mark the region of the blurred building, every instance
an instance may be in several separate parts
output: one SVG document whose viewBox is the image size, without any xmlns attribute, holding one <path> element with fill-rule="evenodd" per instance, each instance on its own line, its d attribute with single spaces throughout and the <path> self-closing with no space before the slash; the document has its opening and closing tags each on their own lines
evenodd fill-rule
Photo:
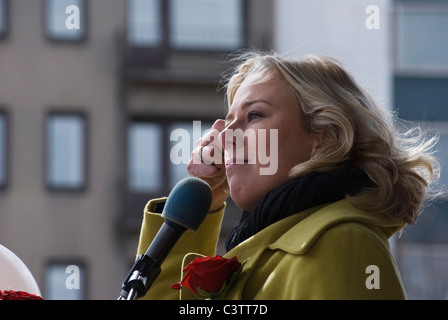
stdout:
<svg viewBox="0 0 448 320">
<path fill-rule="evenodd" d="M 143 207 L 150 198 L 167 195 L 174 184 L 186 175 L 185 162 L 175 166 L 170 160 L 170 147 L 177 141 L 170 141 L 170 133 L 175 127 L 192 131 L 193 120 L 200 122 L 203 131 L 225 113 L 224 92 L 218 92 L 222 75 L 228 68 L 226 61 L 229 53 L 248 45 L 262 49 L 271 45 L 272 29 L 272 1 L 215 0 L 211 1 L 143 0 L 66 0 L 16 1 L 1 0 L 0 9 L 0 242 L 18 255 L 35 275 L 45 299 L 107 299 L 116 298 L 135 255 Z M 81 276 L 79 288 L 66 289 L 65 282 L 72 273 L 67 266 L 76 266 Z"/>
<path fill-rule="evenodd" d="M 446 193 L 448 184 L 447 166 L 448 162 L 448 1 L 412 1 L 396 0 L 392 14 L 394 25 L 392 32 L 391 60 L 393 63 L 394 107 L 407 126 L 411 126 L 416 123 L 422 126 L 429 136 L 438 134 L 437 155 L 442 166 L 440 188 Z M 448 299 L 448 236 L 448 199 L 447 194 L 437 197 L 432 204 L 427 206 L 415 226 L 408 227 L 398 243 L 398 260 L 410 297 L 417 299 Z"/>
<path fill-rule="evenodd" d="M 0 0 L 0 243 L 16 253 L 33 272 L 46 299 L 115 299 L 134 258 L 143 209 L 148 199 L 168 194 L 174 184 L 186 175 L 185 160 L 190 154 L 172 154 L 173 146 L 180 142 L 172 134 L 175 129 L 184 129 L 192 138 L 187 144 L 192 150 L 199 123 L 201 132 L 208 129 L 215 119 L 225 116 L 224 92 L 220 90 L 222 77 L 230 67 L 229 54 L 241 48 L 274 49 L 282 54 L 301 56 L 311 53 L 329 55 L 340 59 L 373 96 L 384 106 L 396 111 L 412 125 L 418 122 L 440 134 L 440 159 L 448 161 L 443 146 L 447 146 L 448 32 L 448 5 L 447 1 L 280 0 Z M 393 242 L 395 253 L 411 298 L 444 298 L 448 289 L 448 277 L 440 270 L 446 270 L 448 261 L 446 201 L 441 200 L 426 210 L 419 223 Z M 230 201 L 223 228 L 223 237 L 238 221 L 239 212 Z M 78 271 L 81 281 L 67 286 L 66 279 Z M 442 182 L 447 182 L 447 175 L 442 175 Z"/>
</svg>

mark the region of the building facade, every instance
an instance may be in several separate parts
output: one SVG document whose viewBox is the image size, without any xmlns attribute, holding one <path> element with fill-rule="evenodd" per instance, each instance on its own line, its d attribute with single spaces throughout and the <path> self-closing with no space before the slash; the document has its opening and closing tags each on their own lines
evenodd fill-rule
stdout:
<svg viewBox="0 0 448 320">
<path fill-rule="evenodd" d="M 231 53 L 243 48 L 274 50 L 282 54 L 300 57 L 309 54 L 329 55 L 340 59 L 361 83 L 384 107 L 398 112 L 400 117 L 414 124 L 420 122 L 440 134 L 440 158 L 446 159 L 447 114 L 446 110 L 448 39 L 447 4 L 443 1 L 432 1 L 430 6 L 419 1 L 252 0 L 0 0 L 0 243 L 17 254 L 33 272 L 45 299 L 116 299 L 122 282 L 134 260 L 143 208 L 149 199 L 167 195 L 175 183 L 187 175 L 186 164 L 190 154 L 174 148 L 181 142 L 174 132 L 188 133 L 191 139 L 181 143 L 191 152 L 196 136 L 226 114 L 222 78 L 232 66 Z M 448 279 L 438 270 L 447 265 L 445 205 L 443 197 L 424 213 L 422 223 L 391 243 L 411 298 L 444 298 L 448 288 Z M 229 201 L 222 232 L 223 239 L 239 219 L 239 210 Z M 418 43 L 435 50 L 418 51 Z"/>
<path fill-rule="evenodd" d="M 171 161 L 170 152 L 175 141 L 170 140 L 171 132 L 178 127 L 191 132 L 194 120 L 204 130 L 225 113 L 224 94 L 219 88 L 223 73 L 228 69 L 228 54 L 243 47 L 266 49 L 272 44 L 272 1 L 233 1 L 85 0 L 1 0 L 0 9 L 0 243 L 18 255 L 33 273 L 45 299 L 115 299 L 118 295 L 123 281 L 135 257 L 143 207 L 150 198 L 167 195 L 176 182 L 186 175 L 185 155 L 172 155 L 180 160 L 176 165 Z M 79 280 L 66 283 L 67 279 L 79 275 Z"/>
</svg>

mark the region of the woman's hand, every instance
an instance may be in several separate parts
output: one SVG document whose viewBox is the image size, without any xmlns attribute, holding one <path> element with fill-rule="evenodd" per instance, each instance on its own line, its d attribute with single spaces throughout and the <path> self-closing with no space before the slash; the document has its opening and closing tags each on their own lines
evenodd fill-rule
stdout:
<svg viewBox="0 0 448 320">
<path fill-rule="evenodd" d="M 221 119 L 217 119 L 213 125 L 210 131 L 198 140 L 196 143 L 187 167 L 190 176 L 198 177 L 208 183 L 212 189 L 212 201 L 209 212 L 217 211 L 224 203 L 229 194 L 224 161 L 223 147 L 218 138 L 219 134 L 225 127 L 225 121 Z"/>
</svg>

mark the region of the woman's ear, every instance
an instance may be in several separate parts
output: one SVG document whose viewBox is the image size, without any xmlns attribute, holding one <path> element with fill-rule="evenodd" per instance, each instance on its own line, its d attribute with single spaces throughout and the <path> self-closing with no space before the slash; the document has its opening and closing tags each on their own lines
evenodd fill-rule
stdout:
<svg viewBox="0 0 448 320">
<path fill-rule="evenodd" d="M 315 133 L 314 136 L 313 147 L 310 156 L 311 159 L 316 157 L 321 151 L 323 147 L 324 143 L 324 133 Z"/>
</svg>

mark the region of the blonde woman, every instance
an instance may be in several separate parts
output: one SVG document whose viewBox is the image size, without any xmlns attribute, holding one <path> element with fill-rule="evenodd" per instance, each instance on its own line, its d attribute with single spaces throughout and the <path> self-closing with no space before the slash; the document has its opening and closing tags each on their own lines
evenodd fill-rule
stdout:
<svg viewBox="0 0 448 320">
<path fill-rule="evenodd" d="M 229 194 L 237 206 L 243 210 L 241 221 L 227 238 L 225 259 L 236 260 L 243 264 L 236 274 L 226 280 L 219 294 L 223 299 L 406 299 L 406 294 L 398 268 L 390 251 L 388 239 L 408 224 L 415 224 L 428 191 L 428 186 L 438 173 L 438 163 L 430 154 L 435 141 L 422 138 L 417 130 L 404 136 L 396 132 L 387 115 L 334 59 L 311 55 L 301 60 L 288 59 L 275 54 L 248 53 L 241 56 L 241 62 L 227 84 L 228 113 L 225 119 L 217 120 L 211 131 L 198 142 L 188 166 L 189 173 L 208 182 L 213 191 L 213 199 L 209 214 L 198 232 L 186 232 L 162 265 L 162 272 L 144 298 L 151 299 L 191 299 L 203 292 L 182 277 L 191 277 L 194 266 L 185 267 L 195 256 L 214 257 L 226 200 Z M 265 154 L 276 153 L 275 173 L 259 174 L 268 164 L 260 161 L 248 143 L 239 144 L 235 138 L 237 132 L 255 132 L 255 138 L 261 139 L 260 132 L 276 132 L 265 140 L 264 150 Z M 162 223 L 158 208 L 165 200 L 161 198 L 150 201 L 145 208 L 138 253 L 143 254 Z M 214 270 L 205 269 L 208 278 L 218 277 Z"/>
</svg>

